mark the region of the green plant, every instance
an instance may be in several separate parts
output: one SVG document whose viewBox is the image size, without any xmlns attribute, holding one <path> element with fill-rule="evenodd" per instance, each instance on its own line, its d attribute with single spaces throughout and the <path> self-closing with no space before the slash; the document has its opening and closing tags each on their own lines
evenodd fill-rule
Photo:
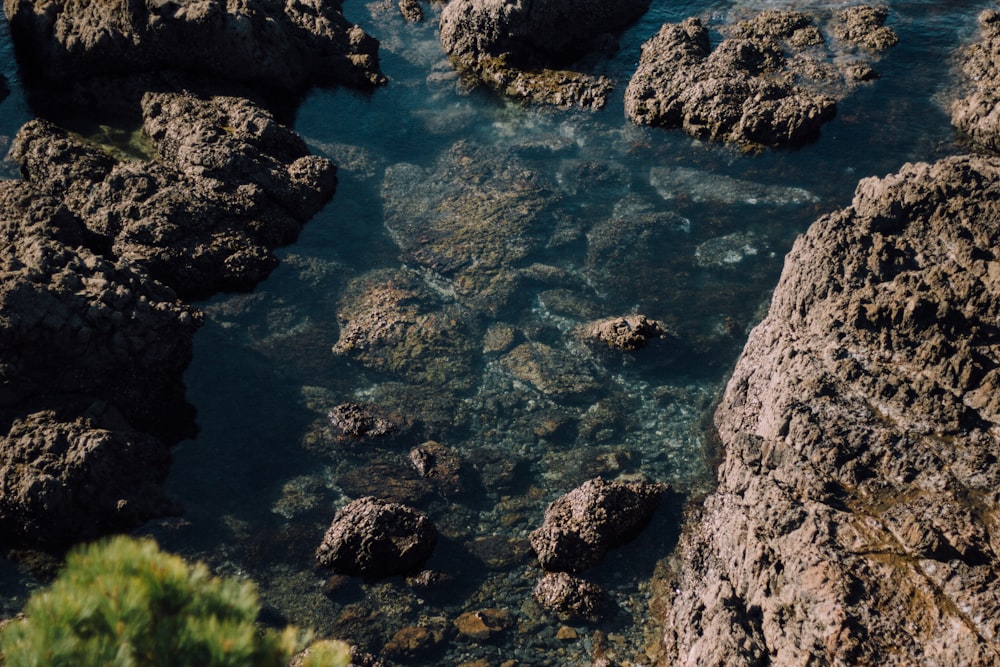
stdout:
<svg viewBox="0 0 1000 667">
<path fill-rule="evenodd" d="M 314 643 L 305 651 L 298 662 L 293 663 L 294 667 L 348 667 L 350 660 L 350 647 L 346 643 L 336 640 L 322 640 Z"/>
<path fill-rule="evenodd" d="M 34 593 L 24 609 L 25 618 L 4 627 L 0 639 L 6 667 L 277 667 L 286 665 L 303 637 L 293 627 L 282 631 L 262 630 L 254 623 L 260 608 L 255 586 L 250 582 L 211 576 L 205 564 L 189 564 L 179 557 L 162 552 L 153 541 L 119 537 L 82 547 L 70 553 L 63 571 L 50 587 Z"/>
</svg>

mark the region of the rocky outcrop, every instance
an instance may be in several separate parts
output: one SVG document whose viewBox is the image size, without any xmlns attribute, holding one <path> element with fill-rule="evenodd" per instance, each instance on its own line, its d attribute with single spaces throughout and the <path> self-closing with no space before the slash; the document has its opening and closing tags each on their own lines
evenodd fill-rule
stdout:
<svg viewBox="0 0 1000 667">
<path fill-rule="evenodd" d="M 313 84 L 343 84 L 369 86 L 384 82 L 378 63 L 378 42 L 343 16 L 340 4 L 313 0 L 279 3 L 257 0 L 229 4 L 218 0 L 129 2 L 121 0 L 97 3 L 81 3 L 68 0 L 5 0 L 4 6 L 13 40 L 31 81 L 54 87 L 66 86 L 90 77 L 158 73 L 170 69 L 194 76 L 242 82 L 287 93 L 300 93 Z"/>
<path fill-rule="evenodd" d="M 663 323 L 648 319 L 645 315 L 635 314 L 626 316 L 609 318 L 589 323 L 579 329 L 579 334 L 583 339 L 596 341 L 621 350 L 632 351 L 645 347 L 651 340 L 665 338 L 670 335 L 669 331 Z"/>
<path fill-rule="evenodd" d="M 998 489 L 1000 485 L 1000 356 L 996 347 L 1000 278 L 1000 159 L 960 156 L 929 164 L 906 164 L 897 175 L 861 180 L 850 208 L 820 218 L 793 246 L 766 319 L 752 332 L 715 417 L 725 456 L 718 472 L 719 485 L 681 539 L 676 576 L 666 584 L 666 661 L 677 665 L 816 664 L 1000 664 L 1000 594 L 992 583 L 1000 576 Z"/>
<path fill-rule="evenodd" d="M 898 37 L 893 29 L 884 25 L 889 15 L 887 8 L 862 5 L 843 9 L 838 15 L 839 22 L 835 29 L 835 35 L 840 39 L 874 50 L 882 50 L 898 43 Z"/>
<path fill-rule="evenodd" d="M 692 136 L 736 143 L 747 147 L 800 145 L 817 137 L 820 127 L 836 115 L 836 98 L 829 93 L 845 94 L 851 84 L 877 77 L 867 64 L 827 45 L 813 18 L 798 12 L 768 10 L 723 29 L 727 37 L 712 50 L 707 27 L 699 18 L 690 18 L 679 24 L 665 24 L 656 35 L 643 45 L 638 69 L 629 84 L 625 96 L 626 115 L 637 124 L 683 129 Z M 843 41 L 860 42 L 874 50 L 891 46 L 890 29 L 882 26 L 886 16 L 881 11 L 853 8 L 844 12 L 837 26 L 849 26 L 837 32 Z"/>
<path fill-rule="evenodd" d="M 964 54 L 963 73 L 973 89 L 968 95 L 952 104 L 952 124 L 976 143 L 996 151 L 1000 151 L 1000 96 L 997 92 L 1000 88 L 1000 46 L 1000 12 L 986 9 L 979 17 L 981 39 L 966 49 Z"/>
<path fill-rule="evenodd" d="M 437 540 L 437 531 L 431 522 L 421 514 L 404 505 L 386 502 L 373 497 L 363 497 L 351 502 L 338 511 L 315 555 L 321 566 L 328 567 L 339 573 L 379 577 L 417 571 L 431 555 Z"/>
<path fill-rule="evenodd" d="M 442 46 L 458 70 L 468 73 L 499 93 L 517 99 L 562 106 L 603 107 L 614 84 L 609 79 L 563 69 L 590 51 L 607 48 L 615 39 L 614 33 L 622 30 L 644 13 L 649 5 L 649 0 L 628 0 L 624 2 L 589 0 L 583 3 L 564 0 L 554 0 L 543 3 L 521 2 L 499 2 L 495 0 L 455 0 L 446 5 L 441 17 L 440 36 Z"/>
<path fill-rule="evenodd" d="M 26 182 L 61 201 L 108 247 L 113 257 L 144 268 L 185 296 L 201 296 L 221 290 L 250 289 L 278 264 L 271 250 L 295 240 L 303 223 L 329 199 L 336 186 L 335 167 L 330 161 L 310 154 L 301 138 L 280 124 L 266 111 L 244 99 L 224 97 L 201 99 L 182 94 L 146 94 L 142 104 L 146 130 L 159 160 L 121 161 L 42 119 L 29 122 L 18 132 L 12 152 Z"/>
<path fill-rule="evenodd" d="M 607 551 L 620 545 L 634 537 L 648 521 L 668 487 L 664 485 L 644 482 L 610 482 L 595 477 L 552 502 L 546 510 L 542 525 L 530 534 L 530 543 L 544 569 L 551 571 L 580 572 L 600 563 Z"/>
</svg>

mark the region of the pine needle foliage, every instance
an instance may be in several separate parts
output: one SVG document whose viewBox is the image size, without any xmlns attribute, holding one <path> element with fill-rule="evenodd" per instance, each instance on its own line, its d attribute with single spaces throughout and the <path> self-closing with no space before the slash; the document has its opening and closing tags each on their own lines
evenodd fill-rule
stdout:
<svg viewBox="0 0 1000 667">
<path fill-rule="evenodd" d="M 205 564 L 189 564 L 180 557 L 162 552 L 154 541 L 118 537 L 79 548 L 69 554 L 64 570 L 51 586 L 32 595 L 24 610 L 25 618 L 4 628 L 0 641 L 4 667 L 283 667 L 295 651 L 301 636 L 293 627 L 280 632 L 260 629 L 255 622 L 261 606 L 252 582 L 211 576 Z"/>
</svg>

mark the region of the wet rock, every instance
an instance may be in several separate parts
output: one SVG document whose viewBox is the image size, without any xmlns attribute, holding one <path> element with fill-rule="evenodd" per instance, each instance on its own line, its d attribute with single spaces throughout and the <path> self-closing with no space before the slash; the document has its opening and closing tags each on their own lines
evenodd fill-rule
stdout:
<svg viewBox="0 0 1000 667">
<path fill-rule="evenodd" d="M 634 351 L 646 346 L 651 339 L 667 338 L 670 334 L 668 328 L 662 323 L 655 320 L 650 320 L 644 315 L 636 314 L 625 316 L 608 318 L 587 324 L 579 329 L 579 334 L 585 339 L 589 339 L 603 343 L 611 347 L 627 351 Z"/>
<path fill-rule="evenodd" d="M 1000 576 L 995 540 L 1000 451 L 998 440 L 996 321 L 1000 294 L 1000 160 L 959 155 L 933 164 L 906 164 L 897 175 L 861 180 L 850 207 L 822 217 L 794 245 L 764 321 L 752 332 L 714 419 L 726 454 L 718 472 L 719 485 L 682 536 L 666 603 L 665 662 L 682 665 L 722 663 L 790 665 L 817 660 L 826 664 L 907 664 L 997 664 L 1000 592 L 982 583 Z"/>
<path fill-rule="evenodd" d="M 542 526 L 530 533 L 530 543 L 544 569 L 551 571 L 578 572 L 592 567 L 600 562 L 607 551 L 627 541 L 643 527 L 655 510 L 661 497 L 668 489 L 667 485 L 642 482 L 609 482 L 597 478 L 588 481 L 552 502 L 546 510 Z"/>
<path fill-rule="evenodd" d="M 614 83 L 609 80 L 563 69 L 589 51 L 597 49 L 607 50 L 608 43 L 614 43 L 614 33 L 622 30 L 644 13 L 649 5 L 649 0 L 629 0 L 625 2 L 590 0 L 583 4 L 555 0 L 542 5 L 525 3 L 507 4 L 478 0 L 459 0 L 447 4 L 441 16 L 440 41 L 458 71 L 466 72 L 502 94 L 519 99 L 565 106 L 602 108 Z"/>
<path fill-rule="evenodd" d="M 436 589 L 445 587 L 451 585 L 454 581 L 454 577 L 444 572 L 429 570 L 422 570 L 417 574 L 406 578 L 406 584 L 416 589 Z"/>
<path fill-rule="evenodd" d="M 570 399 L 584 397 L 597 391 L 602 386 L 590 370 L 576 355 L 538 342 L 528 342 L 518 346 L 500 360 L 504 368 L 516 378 L 528 383 L 541 393 L 557 399 Z"/>
<path fill-rule="evenodd" d="M 328 160 L 310 155 L 301 139 L 260 108 L 241 98 L 214 98 L 206 100 L 178 94 L 148 94 L 142 99 L 145 128 L 156 148 L 159 161 L 120 161 L 45 121 L 32 120 L 19 130 L 12 152 L 26 182 L 61 201 L 110 247 L 114 256 L 144 268 L 183 295 L 196 296 L 222 290 L 250 289 L 278 264 L 271 250 L 295 240 L 302 225 L 332 195 L 336 184 L 335 167 Z"/>
<path fill-rule="evenodd" d="M 488 608 L 480 610 L 472 611 L 461 614 L 455 621 L 455 627 L 463 637 L 477 641 L 486 641 L 513 627 L 514 621 L 507 610 L 496 608 Z"/>
<path fill-rule="evenodd" d="M 898 43 L 898 37 L 892 29 L 884 25 L 888 15 L 888 10 L 883 7 L 876 7 L 865 5 L 847 7 L 838 14 L 839 22 L 835 29 L 835 35 L 841 39 L 874 50 L 883 50 Z"/>
<path fill-rule="evenodd" d="M 538 604 L 563 620 L 583 619 L 593 621 L 599 620 L 605 600 L 604 590 L 598 585 L 563 572 L 547 572 L 540 578 L 533 592 L 533 597 Z"/>
<path fill-rule="evenodd" d="M 424 15 L 423 10 L 418 0 L 400 0 L 398 4 L 401 15 L 408 21 L 412 23 L 418 23 L 424 20 Z"/>
<path fill-rule="evenodd" d="M 963 54 L 962 70 L 968 83 L 974 88 L 971 93 L 951 104 L 952 124 L 978 144 L 1000 152 L 1000 97 L 997 93 L 1000 88 L 1000 24 L 1000 12 L 990 9 L 979 14 L 980 40 L 966 48 Z"/>
<path fill-rule="evenodd" d="M 409 461 L 420 476 L 428 480 L 445 494 L 451 494 L 460 493 L 463 489 L 461 475 L 462 461 L 457 452 L 439 443 L 432 441 L 428 441 L 412 449 L 409 454 Z"/>
<path fill-rule="evenodd" d="M 0 438 L 0 531 L 7 541 L 27 541 L 36 545 L 61 546 L 102 536 L 112 532 L 132 530 L 149 519 L 179 513 L 181 507 L 167 498 L 163 490 L 171 459 L 169 447 L 157 438 L 130 430 L 101 418 L 99 408 L 97 416 L 75 418 L 49 410 L 33 413 L 14 421 L 9 432 Z"/>
<path fill-rule="evenodd" d="M 333 347 L 334 354 L 351 358 L 367 367 L 380 372 L 400 376 L 418 384 L 449 388 L 452 392 L 471 388 L 475 381 L 473 369 L 478 352 L 476 343 L 479 339 L 469 313 L 436 292 L 414 271 L 401 269 L 375 271 L 351 282 L 348 286 L 338 312 L 341 329 L 339 339 Z"/>
<path fill-rule="evenodd" d="M 502 353 L 510 349 L 513 345 L 517 338 L 517 332 L 515 328 L 508 324 L 504 323 L 495 323 L 488 328 L 483 340 L 483 350 L 484 354 L 491 354 Z"/>
<path fill-rule="evenodd" d="M 392 435 L 402 430 L 406 427 L 401 417 L 392 415 L 374 405 L 351 402 L 345 402 L 334 407 L 328 412 L 327 419 L 335 434 L 344 440 L 356 440 L 372 438 L 381 438 Z"/>
<path fill-rule="evenodd" d="M 773 206 L 797 206 L 818 201 L 816 195 L 802 188 L 771 185 L 685 167 L 661 167 L 657 166 L 650 169 L 650 183 L 665 200 L 681 200 L 726 205 L 743 204 Z"/>
<path fill-rule="evenodd" d="M 378 42 L 343 16 L 340 5 L 311 0 L 285 4 L 254 0 L 235 5 L 216 2 L 185 3 L 161 2 L 90 5 L 67 1 L 6 0 L 4 7 L 18 53 L 32 80 L 57 88 L 97 75 L 118 75 L 173 70 L 192 76 L 244 82 L 285 93 L 300 93 L 315 83 L 371 86 L 385 81 L 379 69 Z"/>
<path fill-rule="evenodd" d="M 385 655 L 392 660 L 408 662 L 425 659 L 443 645 L 447 639 L 444 627 L 438 626 L 429 627 L 424 625 L 406 626 L 397 631 L 386 645 L 384 649 Z"/>
<path fill-rule="evenodd" d="M 345 494 L 353 496 L 361 496 L 374 495 L 391 502 L 407 504 L 419 504 L 434 495 L 437 489 L 429 480 L 419 477 L 409 464 L 400 457 L 394 456 L 378 456 L 358 466 L 351 466 L 335 479 Z"/>
<path fill-rule="evenodd" d="M 363 497 L 350 503 L 338 511 L 315 555 L 319 564 L 340 573 L 378 577 L 415 571 L 429 558 L 436 544 L 437 532 L 433 525 L 426 517 L 404 505 L 386 502 L 373 497 Z"/>
</svg>

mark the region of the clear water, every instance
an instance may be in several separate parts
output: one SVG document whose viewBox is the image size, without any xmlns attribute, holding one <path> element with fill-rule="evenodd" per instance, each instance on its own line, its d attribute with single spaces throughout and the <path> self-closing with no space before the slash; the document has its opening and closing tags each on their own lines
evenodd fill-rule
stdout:
<svg viewBox="0 0 1000 667">
<path fill-rule="evenodd" d="M 883 78 L 847 96 L 817 142 L 800 149 L 751 155 L 670 132 L 636 127 L 625 119 L 621 97 L 642 45 L 663 23 L 697 15 L 719 23 L 732 13 L 789 5 L 783 2 L 655 2 L 646 16 L 623 36 L 618 56 L 593 66 L 620 83 L 607 109 L 596 113 L 523 108 L 462 90 L 441 52 L 435 32 L 440 5 L 430 5 L 423 25 L 405 24 L 392 3 L 347 1 L 344 13 L 380 39 L 388 86 L 369 94 L 342 89 L 313 91 L 302 104 L 294 125 L 314 149 L 340 164 L 337 196 L 306 227 L 273 275 L 250 295 L 220 295 L 200 305 L 209 313 L 186 378 L 189 399 L 198 409 L 199 437 L 178 445 L 168 490 L 187 507 L 186 517 L 146 527 L 168 548 L 258 581 L 271 621 L 287 620 L 378 652 L 397 630 L 408 625 L 450 626 L 462 612 L 492 607 L 508 609 L 517 623 L 497 637 L 479 642 L 452 634 L 436 655 L 416 662 L 545 665 L 587 664 L 599 646 L 640 665 L 656 632 L 649 609 L 654 574 L 676 543 L 681 501 L 666 503 L 646 532 L 585 575 L 607 587 L 613 603 L 603 623 L 573 625 L 577 639 L 556 639 L 561 623 L 530 601 L 540 571 L 526 548 L 527 533 L 538 525 L 547 502 L 594 475 L 667 481 L 688 497 L 712 489 L 711 412 L 749 329 L 761 318 L 791 242 L 820 214 L 849 205 L 858 178 L 895 172 L 904 162 L 935 159 L 959 151 L 946 108 L 959 89 L 953 52 L 975 35 L 977 13 L 989 2 L 890 2 L 891 22 L 902 40 L 875 65 Z M 453 295 L 455 273 L 423 274 L 436 298 L 422 306 L 430 313 L 461 313 L 455 349 L 465 359 L 455 383 L 433 377 L 403 368 L 384 373 L 330 352 L 339 335 L 338 311 L 358 277 L 406 268 L 419 270 L 420 247 L 404 233 L 421 196 L 445 208 L 469 192 L 504 192 L 517 182 L 497 176 L 505 167 L 547 187 L 546 226 L 498 240 L 489 233 L 448 249 L 450 258 L 467 266 L 490 243 L 500 243 L 500 276 L 536 265 L 494 301 Z M 461 455 L 472 481 L 461 495 L 422 494 L 414 504 L 436 522 L 444 536 L 428 566 L 455 577 L 450 585 L 425 591 L 398 578 L 327 585 L 328 574 L 314 568 L 312 554 L 337 509 L 365 488 L 385 488 L 405 466 L 406 451 L 425 439 L 435 439 Z M 419 421 L 420 435 L 385 448 L 307 448 L 304 444 L 330 407 L 347 400 L 371 402 Z M 501 352 L 481 353 L 486 332 L 507 331 L 573 356 L 600 389 L 584 396 L 547 395 L 509 371 Z M 590 350 L 571 331 L 589 319 L 635 312 L 663 320 L 678 338 L 628 355 Z M 399 175 L 421 173 L 428 184 L 458 141 L 472 155 L 491 161 L 491 173 L 438 189 Z M 15 92 L 0 105 L 0 140 L 5 142 L 30 115 L 19 92 L 9 44 L 1 43 L 0 62 Z M 24 596 L 21 570 L 5 565 L 4 608 L 16 609 Z M 799 2 L 798 9 L 839 7 L 841 3 Z"/>
</svg>

